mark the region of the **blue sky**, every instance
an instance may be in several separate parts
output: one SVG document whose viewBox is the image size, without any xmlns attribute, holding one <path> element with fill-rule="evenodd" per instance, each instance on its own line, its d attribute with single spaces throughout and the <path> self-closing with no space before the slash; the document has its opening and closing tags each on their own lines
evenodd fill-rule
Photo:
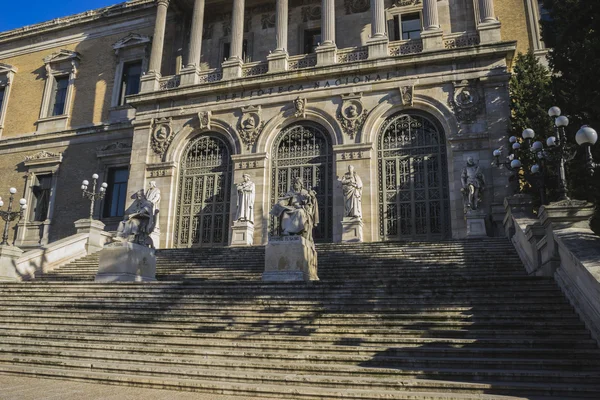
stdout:
<svg viewBox="0 0 600 400">
<path fill-rule="evenodd" d="M 0 32 L 9 30 L 49 20 L 74 14 L 93 9 L 99 8 L 124 2 L 126 0 L 21 0 L 14 1 L 4 0 L 0 0 L 3 4 L 0 8 Z"/>
</svg>

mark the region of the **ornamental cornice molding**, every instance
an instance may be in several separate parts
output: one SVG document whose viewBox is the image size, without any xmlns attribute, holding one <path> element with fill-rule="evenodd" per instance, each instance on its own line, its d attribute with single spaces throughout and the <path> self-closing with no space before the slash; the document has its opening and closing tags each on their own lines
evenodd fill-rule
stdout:
<svg viewBox="0 0 600 400">
<path fill-rule="evenodd" d="M 57 52 L 55 52 L 43 58 L 44 64 L 52 64 L 59 63 L 67 61 L 80 61 L 81 57 L 81 54 L 77 52 L 63 49 L 62 49 Z"/>
<path fill-rule="evenodd" d="M 63 157 L 63 153 L 59 152 L 55 153 L 43 150 L 39 152 L 25 157 L 24 162 L 25 166 L 28 166 L 44 164 L 58 164 L 62 162 Z"/>
<path fill-rule="evenodd" d="M 113 49 L 117 52 L 122 49 L 145 45 L 151 43 L 151 39 L 149 36 L 143 35 L 136 33 L 131 33 L 126 36 L 120 39 L 120 40 L 113 44 Z"/>
<path fill-rule="evenodd" d="M 25 26 L 4 32 L 0 32 L 0 43 L 6 42 L 40 34 L 46 32 L 60 29 L 61 30 L 77 25 L 105 18 L 110 18 L 148 8 L 155 7 L 155 0 L 131 0 L 119 4 L 88 11 L 81 13 L 55 19 L 37 24 Z"/>
</svg>

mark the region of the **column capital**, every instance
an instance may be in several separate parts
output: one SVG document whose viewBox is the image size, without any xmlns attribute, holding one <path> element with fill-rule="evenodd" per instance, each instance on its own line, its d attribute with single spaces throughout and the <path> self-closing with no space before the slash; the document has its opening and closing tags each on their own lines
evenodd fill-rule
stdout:
<svg viewBox="0 0 600 400">
<path fill-rule="evenodd" d="M 157 6 L 162 6 L 160 5 L 167 7 L 168 7 L 170 0 L 156 0 Z"/>
</svg>

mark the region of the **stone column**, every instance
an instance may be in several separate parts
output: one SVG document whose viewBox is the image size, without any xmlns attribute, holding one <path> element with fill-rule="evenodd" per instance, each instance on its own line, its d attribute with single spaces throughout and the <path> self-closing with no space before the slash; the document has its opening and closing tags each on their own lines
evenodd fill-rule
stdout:
<svg viewBox="0 0 600 400">
<path fill-rule="evenodd" d="M 276 48 L 273 53 L 269 54 L 267 58 L 269 66 L 268 67 L 269 72 L 284 71 L 288 69 L 288 10 L 288 0 L 276 0 Z"/>
<path fill-rule="evenodd" d="M 205 4 L 205 0 L 195 0 L 193 13 L 189 47 L 187 65 L 181 69 L 181 86 L 189 85 L 198 83 L 198 78 L 200 70 L 202 37 L 203 31 L 203 24 Z"/>
<path fill-rule="evenodd" d="M 424 50 L 434 50 L 443 48 L 443 32 L 440 28 L 438 12 L 437 0 L 423 0 L 423 29 L 421 36 Z"/>
<path fill-rule="evenodd" d="M 159 80 L 161 76 L 161 68 L 163 52 L 165 30 L 169 0 L 157 0 L 157 8 L 150 60 L 149 64 L 148 73 L 141 78 L 141 92 L 151 92 L 159 89 Z"/>
<path fill-rule="evenodd" d="M 335 4 L 334 0 L 322 0 L 321 15 L 321 45 L 316 49 L 317 57 L 317 65 L 327 65 L 336 63 L 337 59 L 335 39 Z"/>
<path fill-rule="evenodd" d="M 233 4 L 231 30 L 231 36 L 230 55 L 227 61 L 222 63 L 223 73 L 223 79 L 229 79 L 238 78 L 242 76 L 243 53 L 244 11 L 245 4 L 244 0 L 234 0 Z"/>
<path fill-rule="evenodd" d="M 493 0 L 479 0 L 480 21 L 478 27 L 480 38 L 480 43 L 492 43 L 501 41 L 500 26 L 500 22 L 496 18 L 494 12 L 494 4 Z"/>
<path fill-rule="evenodd" d="M 388 56 L 388 38 L 386 34 L 386 28 L 385 9 L 384 0 L 371 0 L 371 9 L 372 13 L 371 28 L 371 36 L 367 42 L 368 48 L 369 58 L 376 58 Z"/>
</svg>

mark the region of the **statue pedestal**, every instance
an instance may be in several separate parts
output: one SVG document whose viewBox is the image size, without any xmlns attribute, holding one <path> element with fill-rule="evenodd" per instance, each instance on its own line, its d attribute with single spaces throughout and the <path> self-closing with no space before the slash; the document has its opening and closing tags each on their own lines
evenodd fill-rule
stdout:
<svg viewBox="0 0 600 400">
<path fill-rule="evenodd" d="M 96 282 L 136 282 L 155 281 L 156 269 L 156 259 L 154 249 L 149 248 L 135 243 L 127 242 L 115 242 L 106 246 L 102 252 L 100 252 L 98 272 L 95 279 Z"/>
<path fill-rule="evenodd" d="M 276 281 L 281 282 L 319 280 L 317 273 L 317 254 L 314 244 L 300 236 L 284 236 L 270 238 L 265 250 L 265 271 L 262 276 L 263 281 Z"/>
<path fill-rule="evenodd" d="M 235 221 L 232 227 L 232 231 L 231 240 L 230 246 L 249 246 L 253 245 L 254 224 L 248 221 Z"/>
<path fill-rule="evenodd" d="M 17 282 L 22 281 L 22 277 L 18 272 L 16 266 L 18 258 L 23 254 L 23 250 L 17 247 L 13 246 L 5 245 L 0 245 L 0 281 L 10 281 Z"/>
<path fill-rule="evenodd" d="M 465 218 L 467 223 L 467 238 L 478 238 L 487 237 L 486 224 L 485 225 L 486 214 L 480 211 L 474 210 L 466 212 Z"/>
<path fill-rule="evenodd" d="M 160 247 L 160 236 L 161 236 L 159 227 L 157 225 L 152 233 L 151 233 L 146 241 L 147 244 L 151 245 L 151 247 L 155 249 L 159 249 Z"/>
<path fill-rule="evenodd" d="M 342 221 L 342 242 L 345 243 L 359 242 L 363 242 L 363 224 L 362 219 L 357 218 L 353 217 L 344 217 Z"/>
</svg>

